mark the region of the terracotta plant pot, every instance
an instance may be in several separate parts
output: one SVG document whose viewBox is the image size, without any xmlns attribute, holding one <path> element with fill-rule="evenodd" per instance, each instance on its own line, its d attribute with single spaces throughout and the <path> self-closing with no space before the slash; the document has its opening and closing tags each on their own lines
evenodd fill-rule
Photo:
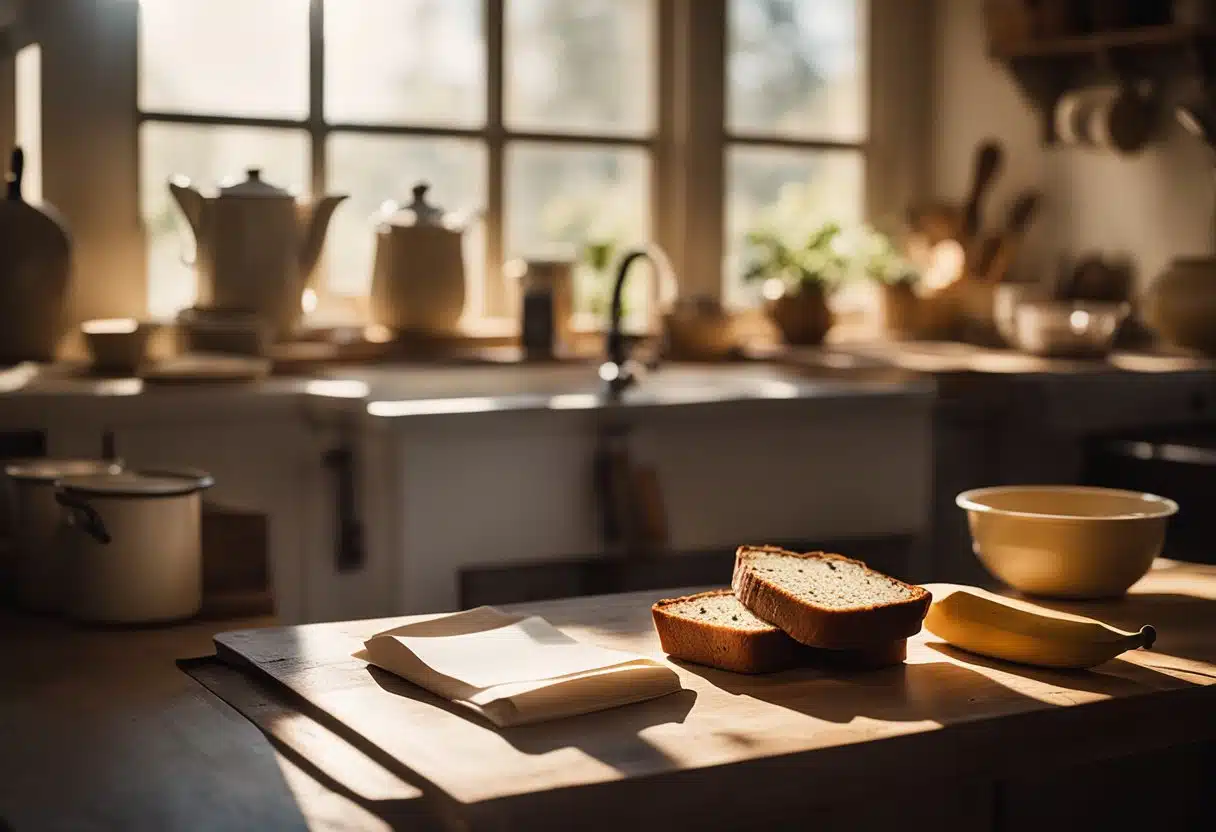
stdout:
<svg viewBox="0 0 1216 832">
<path fill-rule="evenodd" d="M 834 322 L 834 317 L 827 304 L 826 295 L 822 287 L 814 284 L 805 284 L 801 289 L 768 302 L 767 311 L 770 318 L 779 329 L 786 343 L 793 345 L 816 345 L 821 344 Z"/>
<path fill-rule="evenodd" d="M 1198 350 L 1209 355 L 1216 355 L 1216 258 L 1182 258 L 1174 261 L 1150 288 L 1144 299 L 1143 312 L 1145 321 L 1163 339 L 1178 347 Z"/>
</svg>

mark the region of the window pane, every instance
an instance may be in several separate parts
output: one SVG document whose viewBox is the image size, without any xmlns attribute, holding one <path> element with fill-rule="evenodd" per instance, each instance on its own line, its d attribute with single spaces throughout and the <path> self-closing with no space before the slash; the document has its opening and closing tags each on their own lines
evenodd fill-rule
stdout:
<svg viewBox="0 0 1216 832">
<path fill-rule="evenodd" d="M 267 180 L 276 185 L 307 192 L 310 166 L 309 140 L 303 131 L 240 127 L 217 127 L 149 122 L 143 125 L 140 132 L 141 210 L 147 237 L 149 268 L 149 313 L 155 316 L 170 316 L 195 302 L 196 286 L 193 269 L 182 263 L 182 254 L 193 252 L 193 235 L 169 193 L 166 182 L 171 176 L 180 174 L 190 177 L 196 185 L 208 188 L 226 178 L 239 178 L 247 167 L 261 167 Z"/>
<path fill-rule="evenodd" d="M 506 159 L 506 236 L 508 257 L 543 258 L 578 253 L 585 242 L 609 243 L 615 251 L 650 239 L 649 183 L 650 165 L 647 152 L 635 148 L 581 147 L 575 148 L 533 143 L 514 143 L 508 147 Z M 580 266 L 576 281 L 576 310 L 600 313 L 606 306 L 607 278 Z M 645 281 L 631 281 L 630 288 L 635 310 L 647 296 Z"/>
<path fill-rule="evenodd" d="M 858 140 L 865 135 L 865 66 L 863 21 L 867 0 L 730 0 L 727 120 L 731 132 L 803 138 Z"/>
<path fill-rule="evenodd" d="M 511 129 L 639 135 L 653 129 L 656 74 L 655 47 L 655 10 L 653 0 L 512 0 L 506 5 L 504 118 Z"/>
<path fill-rule="evenodd" d="M 486 64 L 481 0 L 325 0 L 325 117 L 332 123 L 377 123 L 477 127 L 485 122 Z"/>
<path fill-rule="evenodd" d="M 411 188 L 421 180 L 431 184 L 427 199 L 446 211 L 464 213 L 484 209 L 487 161 L 484 146 L 476 140 L 338 134 L 330 138 L 328 150 L 330 189 L 351 195 L 339 209 L 332 223 L 327 249 L 328 283 L 334 292 L 355 295 L 369 291 L 375 242 L 373 216 L 387 199 L 407 204 L 412 200 Z M 468 297 L 465 314 L 479 315 L 483 308 L 484 237 L 483 224 L 479 220 L 464 234 Z"/>
<path fill-rule="evenodd" d="M 861 153 L 854 151 L 805 151 L 776 148 L 734 147 L 727 152 L 727 188 L 726 211 L 727 241 L 724 298 L 733 305 L 747 305 L 756 301 L 759 287 L 742 283 L 745 233 L 757 227 L 771 228 L 794 239 L 804 238 L 826 221 L 837 221 L 844 225 L 860 222 L 863 216 L 864 169 Z"/>
<path fill-rule="evenodd" d="M 142 110 L 301 119 L 307 116 L 309 95 L 309 0 L 140 0 L 139 102 Z"/>
</svg>

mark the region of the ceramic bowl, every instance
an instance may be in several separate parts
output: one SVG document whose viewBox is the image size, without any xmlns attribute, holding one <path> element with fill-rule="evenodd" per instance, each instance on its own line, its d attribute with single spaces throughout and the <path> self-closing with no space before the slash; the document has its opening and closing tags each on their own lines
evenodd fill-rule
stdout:
<svg viewBox="0 0 1216 832">
<path fill-rule="evenodd" d="M 1104 356 L 1111 352 L 1120 327 L 1129 314 L 1129 307 L 1127 303 L 1048 301 L 1032 301 L 1018 305 L 1014 315 L 1014 341 L 1019 348 L 1035 355 L 1057 357 L 1094 358 Z"/>
<path fill-rule="evenodd" d="M 1051 598 L 1086 599 L 1119 597 L 1148 571 L 1153 561 L 1162 551 L 1168 518 L 1179 510 L 1174 501 L 1147 493 L 1083 486 L 1009 486 L 976 489 L 959 494 L 955 503 L 967 512 L 974 553 L 991 574 L 1023 593 Z"/>
<path fill-rule="evenodd" d="M 95 370 L 104 373 L 130 374 L 135 372 L 143 362 L 149 338 L 154 328 L 151 324 L 130 319 L 106 319 L 87 321 L 80 325 Z"/>
</svg>

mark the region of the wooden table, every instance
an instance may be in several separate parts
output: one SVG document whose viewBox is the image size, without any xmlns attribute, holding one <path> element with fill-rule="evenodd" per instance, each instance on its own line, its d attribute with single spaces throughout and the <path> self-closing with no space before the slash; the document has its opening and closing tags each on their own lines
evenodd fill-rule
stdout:
<svg viewBox="0 0 1216 832">
<path fill-rule="evenodd" d="M 893 828 L 915 810 L 919 824 L 971 829 L 1065 829 L 1106 816 L 1123 822 L 1140 814 L 1155 828 L 1190 828 L 1199 816 L 1216 816 L 1209 776 L 1216 773 L 1216 568 L 1161 563 L 1124 602 L 1071 606 L 1130 629 L 1152 622 L 1160 632 L 1157 651 L 1129 653 L 1095 671 L 1066 673 L 1017 667 L 960 653 L 924 633 L 911 642 L 906 666 L 858 675 L 811 670 L 752 678 L 684 664 L 678 668 L 685 691 L 652 702 L 561 721 L 496 731 L 417 688 L 349 657 L 365 638 L 402 620 L 345 622 L 226 634 L 217 637 L 221 655 L 237 665 L 252 664 L 298 698 L 304 710 L 419 790 L 439 815 L 476 829 L 623 828 L 643 820 L 656 827 L 714 829 L 805 820 L 830 828 Z M 658 653 L 648 611 L 655 592 L 522 605 L 582 640 L 631 650 Z"/>
<path fill-rule="evenodd" d="M 1131 653 L 1092 672 L 1062 673 L 1022 668 L 959 654 L 923 634 L 912 642 L 906 667 L 852 676 L 807 670 L 767 677 L 744 677 L 686 665 L 677 668 L 687 692 L 627 708 L 498 733 L 390 677 L 374 676 L 347 656 L 351 643 L 386 626 L 386 621 L 334 623 L 221 636 L 224 652 L 251 656 L 279 680 L 272 686 L 215 662 L 193 670 L 272 737 L 277 754 L 255 728 L 211 698 L 171 663 L 177 657 L 207 653 L 214 624 L 141 631 L 83 631 L 32 619 L 2 618 L 0 698 L 0 815 L 17 829 L 384 829 L 466 824 L 466 828 L 729 828 L 806 826 L 818 829 L 1075 829 L 1119 823 L 1119 828 L 1192 829 L 1216 819 L 1216 568 L 1162 563 L 1122 602 L 1101 607 L 1101 618 L 1125 626 L 1153 623 L 1161 634 L 1155 651 Z M 648 608 L 654 592 L 521 606 L 590 641 L 654 652 Z M 334 713 L 372 737 L 362 737 L 331 717 Z"/>
<path fill-rule="evenodd" d="M 0 617 L 0 830 L 39 832 L 46 830 L 216 830 L 387 829 L 386 825 L 349 798 L 322 785 L 285 755 L 276 753 L 253 724 L 216 699 L 175 666 L 175 659 L 212 653 L 212 637 L 218 630 L 273 624 L 270 619 L 196 623 L 164 629 L 83 629 L 52 619 L 1 612 Z"/>
</svg>

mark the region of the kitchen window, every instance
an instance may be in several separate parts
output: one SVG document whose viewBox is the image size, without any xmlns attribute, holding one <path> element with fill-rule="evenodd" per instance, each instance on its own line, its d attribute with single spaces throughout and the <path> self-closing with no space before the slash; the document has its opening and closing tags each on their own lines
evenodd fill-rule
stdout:
<svg viewBox="0 0 1216 832">
<path fill-rule="evenodd" d="M 315 193 L 342 192 L 351 196 L 334 217 L 318 284 L 333 298 L 361 296 L 369 287 L 374 242 L 372 217 L 387 200 L 407 201 L 415 182 L 430 182 L 429 198 L 448 210 L 485 212 L 465 238 L 471 317 L 505 308 L 498 266 L 508 258 L 551 255 L 592 239 L 628 246 L 650 239 L 651 153 L 656 123 L 657 5 L 653 0 L 201 0 L 141 0 L 139 31 L 140 181 L 142 217 L 147 231 L 150 312 L 166 316 L 194 301 L 194 280 L 181 255 L 183 221 L 163 185 L 175 173 L 208 183 L 255 166 L 272 182 Z"/>
<path fill-rule="evenodd" d="M 742 284 L 745 233 L 759 224 L 802 239 L 824 222 L 857 223 L 863 218 L 867 97 L 865 47 L 866 0 L 728 0 L 726 99 L 726 253 L 724 273 L 724 299 L 737 306 L 754 304 L 756 287 Z"/>
<path fill-rule="evenodd" d="M 81 290 L 74 317 L 131 314 L 136 297 L 155 315 L 170 315 L 194 299 L 194 275 L 182 261 L 190 242 L 164 183 L 180 173 L 208 185 L 259 166 L 269 181 L 308 193 L 350 193 L 334 219 L 317 283 L 325 303 L 345 314 L 363 311 L 374 242 L 372 216 L 386 200 L 406 201 L 415 182 L 429 181 L 432 200 L 449 210 L 485 212 L 466 239 L 470 317 L 512 315 L 515 294 L 502 266 L 508 259 L 573 252 L 587 240 L 627 246 L 654 239 L 667 249 L 685 293 L 715 296 L 737 306 L 755 303 L 754 291 L 739 282 L 742 233 L 758 222 L 845 220 L 898 211 L 920 192 L 928 93 L 927 4 L 900 0 L 70 0 L 31 6 L 42 42 L 45 195 L 70 217 L 76 237 Z M 594 309 L 607 281 L 582 270 L 581 309 Z M 633 285 L 640 306 L 647 287 Z"/>
</svg>

